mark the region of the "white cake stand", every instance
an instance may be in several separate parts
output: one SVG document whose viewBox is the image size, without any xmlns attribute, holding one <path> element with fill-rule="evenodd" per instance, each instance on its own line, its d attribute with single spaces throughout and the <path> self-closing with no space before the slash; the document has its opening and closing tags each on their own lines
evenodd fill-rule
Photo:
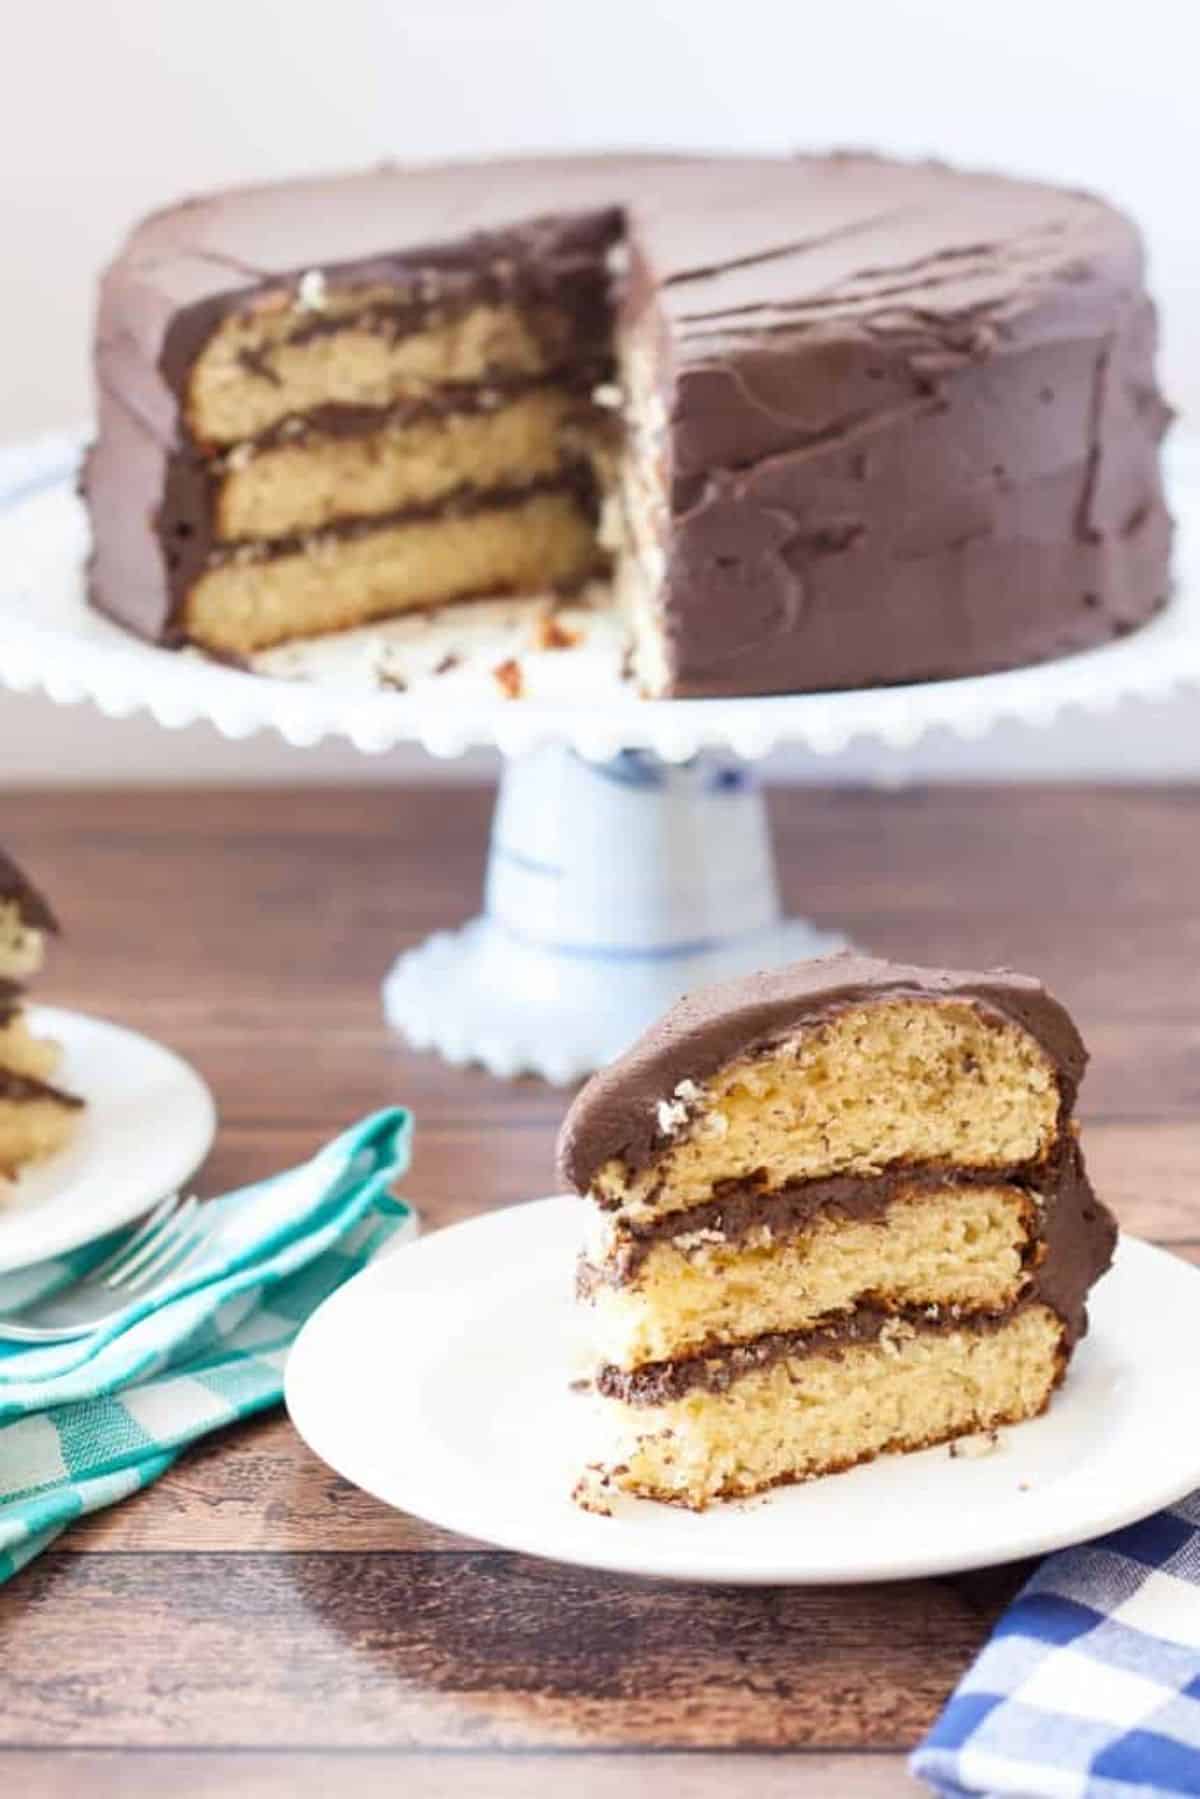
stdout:
<svg viewBox="0 0 1200 1799">
<path fill-rule="evenodd" d="M 608 1061 L 679 993 L 727 976 L 827 951 L 845 940 L 781 913 L 762 795 L 749 766 L 784 744 L 831 756 L 859 736 L 901 750 L 935 727 L 974 739 L 1004 717 L 1044 726 L 1069 707 L 1105 711 L 1127 697 L 1161 698 L 1183 683 L 1200 685 L 1200 547 L 1190 525 L 1200 514 L 1200 445 L 1176 445 L 1171 468 L 1174 507 L 1181 524 L 1176 598 L 1149 627 L 1110 645 L 1035 668 L 976 678 L 878 690 L 723 701 L 642 702 L 619 684 L 617 643 L 594 613 L 563 615 L 580 641 L 569 651 L 531 648 L 529 608 L 449 608 L 433 626 L 408 622 L 262 658 L 264 675 L 144 645 L 85 608 L 82 589 L 88 523 L 73 491 L 81 438 L 77 433 L 0 453 L 0 681 L 16 691 L 42 690 L 60 704 L 90 700 L 113 718 L 147 710 L 166 729 L 206 720 L 233 740 L 271 729 L 298 747 L 339 735 L 372 756 L 411 742 L 442 758 L 491 744 L 506 758 L 493 826 L 483 913 L 456 932 L 441 932 L 397 960 L 384 984 L 384 1007 L 394 1027 L 455 1063 L 480 1061 L 497 1076 L 534 1072 L 562 1084 Z M 509 656 L 521 664 L 524 697 L 504 698 L 492 671 Z"/>
</svg>

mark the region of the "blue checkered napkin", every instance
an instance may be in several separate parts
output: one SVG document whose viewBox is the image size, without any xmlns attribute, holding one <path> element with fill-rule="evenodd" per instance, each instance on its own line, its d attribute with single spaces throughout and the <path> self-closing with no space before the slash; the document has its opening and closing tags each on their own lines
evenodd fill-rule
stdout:
<svg viewBox="0 0 1200 1799">
<path fill-rule="evenodd" d="M 115 1328 L 80 1342 L 40 1347 L 0 1344 L 0 1582 L 25 1565 L 77 1517 L 125 1497 L 157 1480 L 187 1443 L 280 1401 L 285 1358 L 299 1327 L 323 1299 L 399 1233 L 416 1231 L 415 1216 L 387 1190 L 408 1167 L 411 1125 L 408 1113 L 394 1108 L 366 1119 L 296 1169 L 208 1203 L 203 1216 L 216 1230 L 206 1256 Z M 119 1242 L 119 1236 L 0 1281 L 0 1309 L 15 1307 L 76 1280 Z"/>
<path fill-rule="evenodd" d="M 1174 1507 L 1086 1546 L 1050 1555 L 1018 1596 L 911 1762 L 912 1771 L 943 1795 L 1020 1795 L 1027 1799 L 1130 1799 L 1134 1795 L 1200 1795 L 1200 1492 Z"/>
</svg>

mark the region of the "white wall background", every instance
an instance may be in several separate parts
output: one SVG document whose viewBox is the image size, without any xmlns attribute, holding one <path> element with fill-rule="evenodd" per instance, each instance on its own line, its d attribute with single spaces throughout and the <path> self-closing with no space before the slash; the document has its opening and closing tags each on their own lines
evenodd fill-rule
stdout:
<svg viewBox="0 0 1200 1799">
<path fill-rule="evenodd" d="M 1200 11 L 1195 0 L 1006 0 L 1002 7 L 966 0 L 630 0 L 71 0 L 44 0 L 9 21 L 0 94 L 0 226 L 6 259 L 0 291 L 0 441 L 83 418 L 88 410 L 87 348 L 93 275 L 136 214 L 186 192 L 251 179 L 371 162 L 528 148 L 644 145 L 765 148 L 867 144 L 1010 169 L 1104 189 L 1143 221 L 1164 316 L 1166 385 L 1182 411 L 1200 418 L 1200 107 L 1196 93 Z M 277 744 L 226 745 L 200 727 L 176 736 L 0 694 L 0 782 L 82 779 L 325 778 L 395 774 L 397 761 L 363 763 L 347 750 L 292 752 Z M 1070 720 L 1047 732 L 1001 732 L 978 747 L 932 742 L 892 770 L 903 775 L 1200 775 L 1200 697 L 1133 709 L 1101 724 Z M 858 751 L 814 771 L 856 778 L 879 772 L 877 758 Z"/>
</svg>

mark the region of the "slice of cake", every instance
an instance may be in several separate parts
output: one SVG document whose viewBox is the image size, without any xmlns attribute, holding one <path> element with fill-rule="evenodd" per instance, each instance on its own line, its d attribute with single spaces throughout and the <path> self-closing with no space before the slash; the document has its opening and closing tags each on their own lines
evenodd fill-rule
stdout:
<svg viewBox="0 0 1200 1799">
<path fill-rule="evenodd" d="M 0 1187 L 27 1162 L 38 1160 L 62 1148 L 71 1136 L 82 1100 L 52 1084 L 61 1060 L 60 1046 L 31 1032 L 24 1008 L 24 982 L 41 970 L 47 935 L 59 932 L 52 909 L 9 856 L 0 849 Z"/>
<path fill-rule="evenodd" d="M 577 1097 L 560 1135 L 561 1173 L 592 1207 L 577 1289 L 586 1310 L 606 1440 L 579 1494 L 586 1504 L 600 1485 L 693 1506 L 847 1468 L 887 1451 L 912 1450 L 1032 1417 L 1045 1408 L 1086 1325 L 1085 1294 L 1111 1261 L 1116 1225 L 1089 1187 L 1071 1113 L 1087 1055 L 1069 1016 L 1035 980 L 1004 971 L 954 974 L 843 955 L 719 986 L 684 1001 Z"/>
<path fill-rule="evenodd" d="M 91 603 L 149 639 L 243 659 L 283 642 L 486 596 L 567 592 L 605 569 L 638 686 L 649 695 L 750 694 L 859 687 L 1005 669 L 1103 642 L 1147 620 L 1166 597 L 1170 531 L 1158 465 L 1167 414 L 1154 381 L 1155 326 L 1136 227 L 1092 195 L 931 164 L 838 154 L 800 157 L 590 156 L 402 167 L 218 193 L 155 213 L 136 228 L 103 279 L 97 325 L 98 430 L 83 479 L 93 532 Z"/>
</svg>

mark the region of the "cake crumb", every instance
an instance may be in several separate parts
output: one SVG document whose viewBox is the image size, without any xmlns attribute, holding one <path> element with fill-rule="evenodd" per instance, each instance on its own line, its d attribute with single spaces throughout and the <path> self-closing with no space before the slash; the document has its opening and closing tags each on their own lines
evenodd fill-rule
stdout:
<svg viewBox="0 0 1200 1799">
<path fill-rule="evenodd" d="M 436 675 L 446 674 L 461 664 L 461 657 L 453 651 L 445 653 L 433 668 L 432 673 Z"/>
<path fill-rule="evenodd" d="M 516 659 L 509 657 L 492 669 L 493 677 L 507 698 L 515 700 L 521 697 L 523 689 L 523 679 L 520 664 Z"/>
<path fill-rule="evenodd" d="M 657 1105 L 656 1114 L 660 1134 L 668 1137 L 673 1135 L 688 1122 L 692 1112 L 703 1099 L 703 1090 L 695 1081 L 685 1078 L 676 1084 L 672 1098 L 660 1100 Z"/>
<path fill-rule="evenodd" d="M 597 1516 L 612 1518 L 613 1514 L 610 1480 L 600 1465 L 596 1464 L 587 1467 L 577 1481 L 571 1493 L 572 1500 L 581 1509 Z"/>
<path fill-rule="evenodd" d="M 687 1106 L 683 1102 L 663 1099 L 657 1102 L 656 1115 L 659 1132 L 666 1137 L 672 1136 L 687 1122 L 688 1114 Z"/>
<path fill-rule="evenodd" d="M 606 382 L 598 385 L 592 390 L 591 397 L 593 403 L 599 407 L 610 410 L 619 410 L 623 401 L 622 389 L 614 382 Z"/>
<path fill-rule="evenodd" d="M 951 1458 L 973 1460 L 991 1455 L 1002 1446 L 998 1430 L 989 1430 L 962 1437 L 951 1442 L 947 1451 Z"/>
<path fill-rule="evenodd" d="M 301 276 L 298 284 L 296 297 L 299 308 L 306 311 L 323 311 L 327 303 L 327 293 L 324 273 L 318 269 L 310 269 Z"/>
<path fill-rule="evenodd" d="M 552 611 L 540 615 L 534 624 L 534 648 L 547 651 L 568 649 L 575 646 L 579 641 L 579 634 L 570 630 L 561 623 Z"/>
</svg>

